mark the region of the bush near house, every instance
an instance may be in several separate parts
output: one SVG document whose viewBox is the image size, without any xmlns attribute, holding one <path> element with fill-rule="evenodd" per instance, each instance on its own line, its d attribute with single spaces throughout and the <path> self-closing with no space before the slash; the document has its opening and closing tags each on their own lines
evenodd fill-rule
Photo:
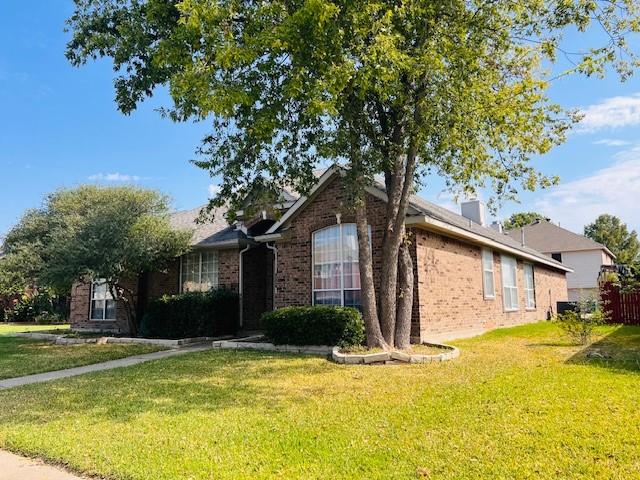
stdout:
<svg viewBox="0 0 640 480">
<path fill-rule="evenodd" d="M 364 324 L 360 313 L 357 309 L 345 307 L 317 306 L 305 307 L 287 307 L 265 313 L 262 318 L 266 336 L 275 344 L 306 345 L 338 345 L 344 347 L 362 344 L 365 340 L 364 331 Z"/>
<path fill-rule="evenodd" d="M 191 292 L 170 296 L 164 296 L 150 302 L 143 317 L 140 332 L 143 337 L 172 339 L 207 336 L 215 336 L 235 333 L 238 329 L 239 307 L 239 295 L 227 289 L 218 289 L 210 292 Z"/>
</svg>

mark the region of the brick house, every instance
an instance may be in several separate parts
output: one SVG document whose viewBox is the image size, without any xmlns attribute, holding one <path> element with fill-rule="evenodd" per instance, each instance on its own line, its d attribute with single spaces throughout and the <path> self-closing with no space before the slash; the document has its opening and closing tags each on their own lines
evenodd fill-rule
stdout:
<svg viewBox="0 0 640 480">
<path fill-rule="evenodd" d="M 241 218 L 233 227 L 225 224 L 221 210 L 213 223 L 194 225 L 199 209 L 175 213 L 171 222 L 178 228 L 195 227 L 192 252 L 179 259 L 165 273 L 151 272 L 135 281 L 141 313 L 149 299 L 165 294 L 224 285 L 241 293 L 241 326 L 248 330 L 259 329 L 261 312 L 290 305 L 333 304 L 359 307 L 360 298 L 357 242 L 353 214 L 347 206 L 339 168 L 325 170 L 307 196 L 284 195 L 278 220 L 271 218 L 264 212 L 256 218 Z M 413 196 L 405 223 L 410 234 L 415 276 L 412 333 L 413 341 L 468 336 L 501 326 L 515 325 L 545 319 L 559 301 L 567 300 L 566 274 L 571 269 L 533 249 L 523 246 L 507 235 L 483 225 L 485 217 L 479 202 L 463 203 L 463 216 Z M 106 293 L 99 282 L 75 285 L 72 293 L 71 320 L 72 328 L 123 331 L 126 327 L 124 312 Z M 383 185 L 376 184 L 367 189 L 366 208 L 370 226 L 375 284 L 379 281 L 386 196 Z"/>
</svg>

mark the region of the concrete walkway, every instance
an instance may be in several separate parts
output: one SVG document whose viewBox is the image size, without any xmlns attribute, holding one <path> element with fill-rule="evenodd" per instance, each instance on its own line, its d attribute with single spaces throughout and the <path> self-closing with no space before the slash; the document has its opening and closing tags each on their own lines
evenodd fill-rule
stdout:
<svg viewBox="0 0 640 480">
<path fill-rule="evenodd" d="M 87 477 L 80 477 L 72 474 L 58 467 L 49 466 L 38 460 L 27 458 L 0 450 L 0 464 L 1 468 L 0 477 L 3 480 L 83 480 Z"/>
<path fill-rule="evenodd" d="M 61 370 L 53 371 L 2 380 L 0 380 L 0 389 L 5 389 L 34 383 L 38 383 L 81 375 L 88 373 L 123 367 L 127 367 L 154 360 L 162 359 L 178 355 L 208 350 L 212 348 L 211 341 L 204 344 L 198 344 L 171 350 L 166 350 L 133 356 L 105 362 Z"/>
</svg>

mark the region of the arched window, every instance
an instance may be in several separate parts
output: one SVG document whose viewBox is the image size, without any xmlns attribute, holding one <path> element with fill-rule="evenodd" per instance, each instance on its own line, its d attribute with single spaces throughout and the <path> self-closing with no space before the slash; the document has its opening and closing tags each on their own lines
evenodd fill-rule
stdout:
<svg viewBox="0 0 640 480">
<path fill-rule="evenodd" d="M 355 224 L 340 224 L 314 232 L 313 237 L 312 255 L 313 259 L 313 304 L 318 305 L 334 305 L 361 308 L 360 281 L 359 271 L 357 234 Z"/>
</svg>

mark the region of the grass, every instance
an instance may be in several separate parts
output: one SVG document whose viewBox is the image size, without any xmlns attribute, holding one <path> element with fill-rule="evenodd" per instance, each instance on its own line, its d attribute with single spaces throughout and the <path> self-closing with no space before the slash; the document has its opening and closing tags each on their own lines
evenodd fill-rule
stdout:
<svg viewBox="0 0 640 480">
<path fill-rule="evenodd" d="M 55 333 L 59 331 L 63 333 L 69 331 L 69 324 L 60 324 L 42 325 L 30 323 L 29 324 L 19 323 L 0 323 L 0 335 L 9 333 L 32 332 Z"/>
<path fill-rule="evenodd" d="M 611 359 L 588 359 L 585 349 L 569 344 L 554 325 L 544 323 L 493 332 L 478 338 L 456 342 L 463 354 L 456 361 L 422 365 L 354 366 L 337 365 L 320 358 L 250 351 L 208 351 L 135 366 L 0 392 L 0 447 L 66 464 L 79 471 L 120 480 L 313 478 L 428 479 L 526 479 L 549 478 L 576 479 L 639 479 L 640 397 L 639 381 L 640 329 L 631 327 L 602 327 L 592 347 L 612 355 Z"/>
<path fill-rule="evenodd" d="M 97 363 L 129 356 L 156 351 L 161 349 L 151 345 L 109 344 L 101 345 L 91 344 L 73 345 L 69 346 L 55 345 L 49 342 L 22 338 L 6 337 L 0 336 L 0 379 L 3 379 Z"/>
</svg>

